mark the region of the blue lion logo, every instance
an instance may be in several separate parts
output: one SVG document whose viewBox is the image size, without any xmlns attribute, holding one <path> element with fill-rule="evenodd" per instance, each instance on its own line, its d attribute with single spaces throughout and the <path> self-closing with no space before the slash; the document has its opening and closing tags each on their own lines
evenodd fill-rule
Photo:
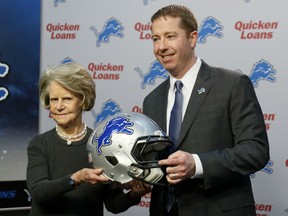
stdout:
<svg viewBox="0 0 288 216">
<path fill-rule="evenodd" d="M 71 63 L 71 62 L 75 63 L 75 61 L 71 58 L 67 56 L 67 57 L 63 59 L 60 63 L 62 64 Z"/>
<path fill-rule="evenodd" d="M 102 106 L 101 110 L 97 115 L 96 112 L 92 109 L 91 111 L 94 118 L 94 128 L 96 128 L 98 124 L 102 122 L 109 117 L 121 112 L 122 111 L 120 107 L 114 100 L 110 99 L 108 101 L 104 102 Z"/>
<path fill-rule="evenodd" d="M 264 80 L 272 82 L 276 82 L 276 78 L 272 75 L 275 75 L 277 72 L 273 67 L 268 61 L 262 59 L 258 62 L 254 64 L 251 74 L 249 75 L 250 79 L 253 84 L 254 88 L 258 87 L 258 84 L 260 80 Z"/>
<path fill-rule="evenodd" d="M 2 78 L 6 76 L 8 74 L 9 70 L 9 66 L 0 62 L 0 78 Z M 0 87 L 0 101 L 4 101 L 8 96 L 9 95 L 9 91 L 4 87 Z"/>
<path fill-rule="evenodd" d="M 54 0 L 54 7 L 57 7 L 59 3 L 65 3 L 67 1 L 65 0 Z"/>
<path fill-rule="evenodd" d="M 98 138 L 96 135 L 93 137 L 93 141 L 97 142 L 97 153 L 99 156 L 102 152 L 101 148 L 105 146 L 111 145 L 112 143 L 111 139 L 113 134 L 115 133 L 120 134 L 125 134 L 130 135 L 134 133 L 134 130 L 127 127 L 130 127 L 134 125 L 134 123 L 129 121 L 129 120 L 130 119 L 119 116 L 118 117 L 114 117 L 112 120 L 108 121 L 102 133 L 101 133 Z"/>
<path fill-rule="evenodd" d="M 271 168 L 274 164 L 274 162 L 270 160 L 269 160 L 265 167 L 260 171 L 262 171 L 268 174 L 272 174 L 273 172 L 273 168 Z"/>
<path fill-rule="evenodd" d="M 273 168 L 272 168 L 274 164 L 275 163 L 271 160 L 269 160 L 265 167 L 263 169 L 259 170 L 268 174 L 272 174 L 273 172 Z M 255 178 L 256 176 L 256 174 L 254 173 L 250 175 L 250 178 Z"/>
<path fill-rule="evenodd" d="M 142 80 L 141 84 L 141 88 L 144 89 L 146 88 L 146 85 L 154 85 L 155 83 L 156 78 L 161 78 L 165 79 L 169 76 L 167 71 L 162 65 L 159 61 L 155 60 L 155 61 L 151 63 L 150 67 L 147 73 L 145 75 L 139 67 L 136 67 L 135 69 L 139 74 Z"/>
<path fill-rule="evenodd" d="M 223 28 L 223 27 L 217 19 L 211 16 L 210 16 L 203 20 L 198 33 L 198 43 L 202 44 L 206 43 L 206 38 L 209 36 L 214 36 L 219 38 L 223 37 L 223 33 L 221 32 L 220 32 Z"/>
<path fill-rule="evenodd" d="M 149 0 L 144 0 L 143 1 L 143 5 L 148 5 L 148 2 Z M 151 0 L 149 1 L 154 1 L 156 0 Z"/>
<path fill-rule="evenodd" d="M 120 21 L 113 17 L 106 21 L 106 22 L 102 31 L 103 32 L 98 33 L 97 29 L 93 26 L 90 27 L 90 28 L 94 33 L 97 39 L 96 44 L 97 47 L 100 47 L 101 43 L 108 43 L 110 39 L 111 36 L 116 36 L 122 38 L 124 37 L 123 31 L 124 29 L 124 27 Z"/>
</svg>

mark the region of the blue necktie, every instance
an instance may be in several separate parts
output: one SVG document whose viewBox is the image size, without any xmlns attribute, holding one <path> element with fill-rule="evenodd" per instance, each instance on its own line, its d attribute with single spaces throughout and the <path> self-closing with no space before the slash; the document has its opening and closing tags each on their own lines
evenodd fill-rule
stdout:
<svg viewBox="0 0 288 216">
<path fill-rule="evenodd" d="M 169 135 L 171 139 L 173 142 L 173 146 L 169 151 L 169 153 L 173 153 L 176 150 L 177 146 L 176 147 L 178 137 L 180 132 L 182 120 L 182 114 L 183 96 L 182 91 L 183 83 L 179 80 L 175 82 L 175 89 L 176 87 L 175 95 L 175 99 L 173 107 L 171 111 L 169 127 Z M 166 209 L 168 213 L 169 213 L 175 201 L 174 191 L 174 187 L 168 187 L 166 198 Z"/>
<path fill-rule="evenodd" d="M 176 145 L 178 137 L 180 132 L 182 120 L 182 114 L 183 96 L 182 91 L 183 83 L 179 80 L 175 82 L 175 87 L 176 89 L 175 94 L 175 98 L 173 107 L 171 111 L 169 127 L 169 135 L 172 140 L 174 145 L 173 146 L 170 152 L 172 152 L 176 150 Z"/>
</svg>

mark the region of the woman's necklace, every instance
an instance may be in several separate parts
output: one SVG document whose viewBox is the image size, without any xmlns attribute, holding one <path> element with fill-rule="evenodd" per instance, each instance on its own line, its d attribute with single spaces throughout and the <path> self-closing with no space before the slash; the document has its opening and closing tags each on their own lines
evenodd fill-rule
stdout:
<svg viewBox="0 0 288 216">
<path fill-rule="evenodd" d="M 56 123 L 56 131 L 59 136 L 67 141 L 67 145 L 71 145 L 72 141 L 72 140 L 80 138 L 84 136 L 84 134 L 85 136 L 87 131 L 87 127 L 86 123 L 83 123 L 84 126 L 83 129 L 80 133 L 73 136 L 71 136 L 65 135 L 60 132 L 58 128 L 58 126 Z"/>
</svg>

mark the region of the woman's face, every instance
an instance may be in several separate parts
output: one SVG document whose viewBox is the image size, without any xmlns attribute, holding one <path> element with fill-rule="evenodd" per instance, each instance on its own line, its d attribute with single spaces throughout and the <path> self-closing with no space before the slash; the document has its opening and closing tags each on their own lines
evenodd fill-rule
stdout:
<svg viewBox="0 0 288 216">
<path fill-rule="evenodd" d="M 65 88 L 57 82 L 53 81 L 50 85 L 49 87 L 50 109 L 51 114 L 52 118 L 56 121 L 59 126 L 63 128 L 71 127 L 75 127 L 80 124 L 82 123 L 82 110 L 81 99 L 80 95 L 76 94 Z"/>
</svg>

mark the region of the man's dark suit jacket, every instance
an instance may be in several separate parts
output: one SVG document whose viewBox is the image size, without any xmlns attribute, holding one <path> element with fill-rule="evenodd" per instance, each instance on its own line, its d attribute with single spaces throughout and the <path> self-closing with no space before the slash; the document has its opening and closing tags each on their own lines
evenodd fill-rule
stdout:
<svg viewBox="0 0 288 216">
<path fill-rule="evenodd" d="M 242 216 L 255 215 L 254 200 L 249 175 L 263 168 L 269 160 L 269 147 L 263 114 L 251 82 L 248 76 L 234 71 L 212 67 L 202 62 L 188 105 L 182 124 L 181 131 L 178 140 L 178 149 L 192 154 L 198 154 L 203 166 L 204 174 L 203 178 L 185 180 L 174 187 L 180 216 Z M 165 132 L 166 126 L 166 118 L 167 100 L 169 85 L 169 78 L 162 83 L 143 100 L 143 113 L 151 117 Z M 154 185 L 151 196 L 150 211 L 150 216 L 160 216 L 163 206 L 163 187 Z"/>
</svg>

